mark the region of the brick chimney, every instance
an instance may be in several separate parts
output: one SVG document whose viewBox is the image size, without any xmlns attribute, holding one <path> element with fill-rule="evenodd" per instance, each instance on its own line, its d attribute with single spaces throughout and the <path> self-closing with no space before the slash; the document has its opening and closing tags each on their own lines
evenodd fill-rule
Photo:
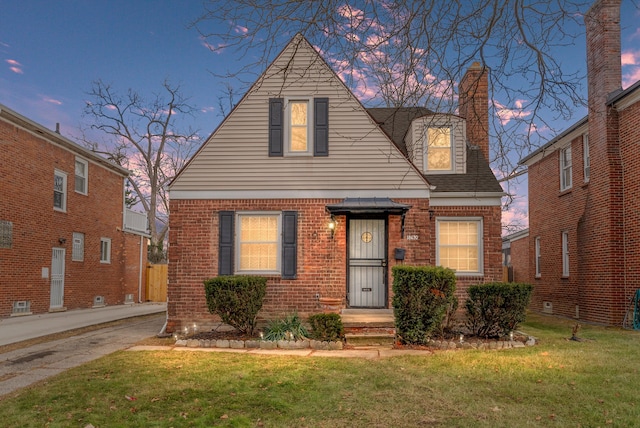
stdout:
<svg viewBox="0 0 640 428">
<path fill-rule="evenodd" d="M 585 18 L 587 45 L 587 60 L 588 94 L 589 115 L 596 114 L 603 114 L 605 110 L 607 97 L 611 92 L 621 89 L 621 52 L 620 29 L 620 8 L 621 0 L 597 0 L 586 13 Z"/>
<path fill-rule="evenodd" d="M 459 86 L 459 112 L 460 116 L 466 119 L 466 127 L 467 139 L 470 144 L 478 146 L 486 159 L 489 160 L 489 120 L 488 111 L 489 107 L 488 88 L 488 68 L 480 65 L 478 62 L 474 62 L 469 68 L 461 80 Z"/>
</svg>

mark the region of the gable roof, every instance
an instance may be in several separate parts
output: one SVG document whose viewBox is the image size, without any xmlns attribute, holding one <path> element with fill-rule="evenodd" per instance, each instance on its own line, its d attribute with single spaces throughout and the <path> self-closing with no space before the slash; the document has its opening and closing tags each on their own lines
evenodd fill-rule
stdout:
<svg viewBox="0 0 640 428">
<path fill-rule="evenodd" d="M 130 175 L 128 170 L 102 157 L 88 149 L 76 143 L 56 132 L 52 131 L 20 114 L 0 103 L 0 119 L 13 124 L 54 144 L 64 148 L 96 163 L 124 177 Z"/>
<path fill-rule="evenodd" d="M 298 34 L 276 58 L 171 183 L 171 198 L 184 199 L 272 198 L 281 197 L 365 197 L 382 196 L 405 197 L 429 197 L 428 182 L 396 145 L 373 120 L 359 101 L 304 37 Z M 273 98 L 300 99 L 329 98 L 329 128 L 330 140 L 329 157 L 301 156 L 268 157 L 268 126 L 269 100 Z"/>
<path fill-rule="evenodd" d="M 424 107 L 397 107 L 393 108 L 387 107 L 385 108 L 367 108 L 367 111 L 376 122 L 385 132 L 405 155 L 407 155 L 407 149 L 405 143 L 405 137 L 411 126 L 412 121 L 419 117 L 435 114 L 434 112 Z"/>
</svg>

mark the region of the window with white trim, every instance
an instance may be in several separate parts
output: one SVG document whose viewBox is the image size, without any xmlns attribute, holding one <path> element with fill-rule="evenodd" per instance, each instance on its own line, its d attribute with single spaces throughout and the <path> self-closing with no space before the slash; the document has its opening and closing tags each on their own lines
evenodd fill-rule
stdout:
<svg viewBox="0 0 640 428">
<path fill-rule="evenodd" d="M 541 244 L 540 237 L 536 237 L 535 240 L 535 276 L 540 278 L 541 274 Z"/>
<path fill-rule="evenodd" d="M 571 146 L 568 146 L 560 150 L 560 179 L 561 191 L 562 191 L 572 188 L 572 159 Z"/>
<path fill-rule="evenodd" d="M 282 251 L 281 242 L 281 213 L 266 212 L 262 213 L 236 213 L 236 241 L 236 271 L 240 273 L 268 272 L 275 273 L 280 272 L 280 260 Z"/>
<path fill-rule="evenodd" d="M 107 264 L 111 262 L 111 239 L 109 238 L 101 238 L 100 243 L 100 261 L 101 263 L 105 263 Z"/>
<path fill-rule="evenodd" d="M 453 150 L 452 127 L 427 127 L 427 137 L 426 152 L 424 158 L 425 163 L 424 168 L 425 171 L 449 171 L 453 170 Z"/>
<path fill-rule="evenodd" d="M 568 277 L 570 272 L 569 265 L 569 234 L 567 231 L 563 231 L 562 234 L 562 277 Z"/>
<path fill-rule="evenodd" d="M 312 123 L 312 103 L 307 99 L 289 100 L 287 104 L 286 114 L 287 126 L 287 153 L 292 154 L 311 154 L 311 144 L 312 140 L 310 132 L 310 123 Z"/>
<path fill-rule="evenodd" d="M 84 233 L 77 232 L 73 232 L 72 256 L 72 261 L 84 261 L 84 247 L 85 237 Z"/>
<path fill-rule="evenodd" d="M 436 222 L 436 264 L 455 270 L 457 274 L 483 274 L 482 218 L 438 218 Z"/>
<path fill-rule="evenodd" d="M 589 145 L 589 141 L 588 134 L 583 134 L 583 170 L 584 182 L 588 182 L 590 178 L 590 162 Z"/>
<path fill-rule="evenodd" d="M 75 191 L 82 194 L 86 195 L 88 192 L 88 163 L 86 160 L 76 157 L 75 160 Z"/>
<path fill-rule="evenodd" d="M 67 206 L 67 174 L 63 172 L 58 170 L 54 170 L 54 198 L 53 205 L 55 210 L 62 211 L 66 211 Z"/>
</svg>

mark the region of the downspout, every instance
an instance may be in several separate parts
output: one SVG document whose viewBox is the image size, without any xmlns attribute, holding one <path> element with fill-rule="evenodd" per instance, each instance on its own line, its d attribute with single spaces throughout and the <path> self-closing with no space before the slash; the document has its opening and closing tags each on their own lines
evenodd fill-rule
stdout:
<svg viewBox="0 0 640 428">
<path fill-rule="evenodd" d="M 139 265 L 139 278 L 138 297 L 139 303 L 142 303 L 141 294 L 142 284 L 142 280 L 143 258 L 142 260 L 143 254 L 143 241 L 144 237 L 140 234 L 140 244 Z"/>
</svg>

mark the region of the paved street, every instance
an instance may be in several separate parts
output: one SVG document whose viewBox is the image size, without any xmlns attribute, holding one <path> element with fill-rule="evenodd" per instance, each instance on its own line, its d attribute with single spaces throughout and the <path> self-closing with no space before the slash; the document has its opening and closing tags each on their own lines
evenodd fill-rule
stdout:
<svg viewBox="0 0 640 428">
<path fill-rule="evenodd" d="M 158 334 L 165 321 L 166 315 L 161 313 L 154 316 L 149 316 L 142 318 L 129 318 L 121 324 L 58 340 L 39 344 L 0 355 L 0 396 L 10 393 L 20 388 L 24 387 L 103 356 L 129 347 L 141 340 Z"/>
</svg>

